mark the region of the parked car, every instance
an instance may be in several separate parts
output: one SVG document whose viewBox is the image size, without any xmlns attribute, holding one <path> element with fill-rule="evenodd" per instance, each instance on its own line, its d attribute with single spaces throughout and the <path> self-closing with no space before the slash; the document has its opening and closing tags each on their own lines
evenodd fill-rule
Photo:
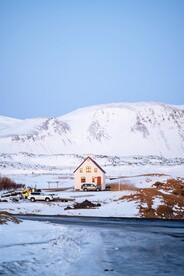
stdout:
<svg viewBox="0 0 184 276">
<path fill-rule="evenodd" d="M 32 192 L 28 195 L 28 199 L 32 202 L 37 201 L 37 200 L 40 201 L 46 201 L 48 202 L 53 200 L 53 198 L 54 200 L 53 195 L 46 194 L 42 192 Z"/>
<path fill-rule="evenodd" d="M 91 183 L 86 183 L 81 185 L 81 189 L 84 191 L 100 191 L 101 190 L 101 186 Z"/>
</svg>

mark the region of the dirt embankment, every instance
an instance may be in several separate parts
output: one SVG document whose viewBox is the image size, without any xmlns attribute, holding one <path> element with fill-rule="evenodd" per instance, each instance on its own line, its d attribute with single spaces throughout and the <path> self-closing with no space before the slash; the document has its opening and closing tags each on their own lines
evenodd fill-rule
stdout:
<svg viewBox="0 0 184 276">
<path fill-rule="evenodd" d="M 181 180 L 171 179 L 164 183 L 158 182 L 154 183 L 151 188 L 134 188 L 134 193 L 131 195 L 127 195 L 120 198 L 119 200 L 134 201 L 138 203 L 140 216 L 147 218 L 153 218 L 176 219 L 184 219 L 184 184 Z"/>
<path fill-rule="evenodd" d="M 99 207 L 102 205 L 99 203 L 96 204 L 91 202 L 91 201 L 86 200 L 80 203 L 74 203 L 73 207 L 68 206 L 64 209 L 66 210 L 75 209 L 79 209 L 94 208 Z"/>
<path fill-rule="evenodd" d="M 11 213 L 0 211 L 0 224 L 7 224 L 9 222 L 17 223 L 17 224 L 21 222 L 22 221 L 18 219 L 10 214 Z"/>
</svg>

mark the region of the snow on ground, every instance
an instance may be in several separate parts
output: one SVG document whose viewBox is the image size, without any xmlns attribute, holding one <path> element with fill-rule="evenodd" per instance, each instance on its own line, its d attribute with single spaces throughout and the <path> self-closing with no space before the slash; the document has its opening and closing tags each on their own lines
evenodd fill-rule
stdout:
<svg viewBox="0 0 184 276">
<path fill-rule="evenodd" d="M 108 191 L 96 192 L 71 192 L 70 198 L 76 201 L 65 202 L 35 202 L 33 203 L 28 200 L 21 200 L 18 202 L 0 202 L 1 210 L 9 212 L 13 214 L 25 214 L 60 215 L 67 215 L 71 216 L 75 215 L 88 216 L 113 217 L 131 216 L 129 217 L 137 216 L 138 214 L 137 204 L 133 202 L 127 202 L 117 201 L 121 196 L 132 194 L 132 191 L 126 191 L 112 192 Z M 102 205 L 96 208 L 82 209 L 76 209 L 64 210 L 68 206 L 73 206 L 74 202 L 81 202 L 87 200 L 98 203 Z M 69 198 L 68 196 L 70 192 L 57 193 L 61 196 L 59 197 Z"/>
<path fill-rule="evenodd" d="M 152 206 L 153 209 L 156 209 L 159 205 L 163 205 L 163 201 L 162 197 L 158 197 L 154 199 Z"/>
<path fill-rule="evenodd" d="M 10 223 L 7 225 L 0 225 L 0 249 L 3 254 L 0 254 L 0 275 L 47 275 L 72 275 L 70 276 L 78 275 L 78 269 L 82 268 L 83 274 L 79 275 L 88 275 L 89 271 L 93 273 L 92 275 L 102 275 L 102 268 L 96 260 L 98 259 L 99 255 L 103 248 L 101 238 L 97 231 L 93 231 L 88 228 L 80 228 L 73 226 L 64 226 L 41 222 L 29 221 L 25 221 L 19 224 Z M 92 259 L 90 258 L 91 254 L 94 255 Z"/>
<path fill-rule="evenodd" d="M 63 174 L 65 175 L 59 174 L 60 175 L 54 174 L 27 174 L 23 173 L 25 174 L 12 174 L 7 176 L 17 183 L 21 183 L 28 187 L 28 186 L 33 188 L 35 187 L 39 189 L 55 188 L 58 186 L 58 188 L 69 188 L 73 187 L 73 182 L 74 184 L 73 177 L 70 175 Z"/>
<path fill-rule="evenodd" d="M 122 166 L 112 167 L 114 166 L 103 167 L 106 172 L 106 183 L 109 184 L 114 183 L 129 184 L 137 187 L 139 186 L 146 187 L 152 184 L 157 181 L 166 181 L 167 179 L 179 177 L 184 177 L 184 164 L 173 166 L 156 166 L 150 165 L 128 166 Z M 74 184 L 73 179 L 73 172 L 76 167 L 66 167 L 68 168 L 61 167 L 60 172 L 59 170 L 51 172 L 47 171 L 38 170 L 33 172 L 28 170 L 6 169 L 1 169 L 1 176 L 7 176 L 13 180 L 17 183 L 21 183 L 27 186 L 35 187 L 40 188 L 48 188 L 50 183 L 50 187 L 53 188 L 57 187 L 62 188 L 68 187 L 73 187 Z M 112 178 L 117 178 L 114 180 L 109 180 Z"/>
<path fill-rule="evenodd" d="M 132 187 L 141 188 L 149 188 L 155 183 L 159 181 L 159 182 L 163 182 L 163 183 L 167 181 L 167 180 L 172 178 L 171 176 L 167 175 L 156 175 L 152 174 L 154 175 L 142 175 L 126 177 L 121 178 L 121 177 L 110 182 L 112 183 L 116 183 L 128 185 Z"/>
<path fill-rule="evenodd" d="M 72 207 L 75 202 L 52 202 L 48 203 L 42 202 L 37 202 L 33 203 L 29 202 L 21 201 L 17 203 L 7 202 L 1 202 L 1 209 L 13 213 L 30 213 L 54 215 L 75 215 L 98 216 L 127 216 L 129 217 L 138 215 L 138 203 L 129 202 L 123 201 L 118 199 L 124 196 L 133 194 L 136 188 L 151 188 L 155 182 L 166 182 L 168 179 L 180 177 L 184 177 L 184 166 L 183 161 L 179 159 L 167 160 L 163 158 L 150 156 L 151 157 L 127 157 L 111 157 L 97 156 L 95 159 L 102 167 L 106 172 L 106 183 L 111 185 L 116 184 L 120 191 L 88 192 L 77 192 L 73 190 L 74 181 L 73 180 L 73 172 L 83 159 L 83 156 L 71 155 L 53 155 L 49 156 L 43 155 L 32 155 L 24 153 L 19 154 L 1 155 L 0 160 L 4 165 L 1 168 L 1 176 L 7 176 L 17 183 L 21 183 L 31 187 L 40 189 L 55 188 L 67 188 L 68 190 L 60 192 L 56 192 L 60 198 L 69 198 L 77 202 L 81 202 L 87 199 L 95 203 L 100 203 L 101 207 L 95 209 L 63 210 L 68 206 Z M 121 190 L 121 186 L 126 185 L 126 190 Z"/>
<path fill-rule="evenodd" d="M 107 174 L 107 176 L 113 177 L 126 176 L 131 176 L 147 174 L 163 174 L 168 175 L 172 177 L 184 177 L 184 164 L 176 165 L 171 165 L 173 166 L 167 165 L 154 165 L 146 164 L 148 165 L 143 165 L 139 164 L 141 165 L 124 165 L 113 167 L 114 166 L 104 167 L 104 168 Z"/>
<path fill-rule="evenodd" d="M 32 175 L 45 174 L 68 175 L 66 174 L 72 175 L 74 171 L 87 155 L 62 154 L 50 155 L 40 155 L 24 153 L 19 153 L 15 154 L 0 154 L 0 173 L 3 175 L 10 175 L 14 174 L 19 175 Z M 106 172 L 107 176 L 130 176 L 139 174 L 158 173 L 166 174 L 170 175 L 175 176 L 179 174 L 184 177 L 184 173 L 182 169 L 184 168 L 184 161 L 182 158 L 178 158 L 166 159 L 162 157 L 156 156 L 103 156 L 95 155 L 94 159 Z"/>
</svg>

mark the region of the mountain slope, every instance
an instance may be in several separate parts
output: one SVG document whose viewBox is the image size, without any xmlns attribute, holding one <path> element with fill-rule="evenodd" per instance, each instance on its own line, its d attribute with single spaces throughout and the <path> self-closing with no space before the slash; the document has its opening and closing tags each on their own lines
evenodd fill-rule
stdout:
<svg viewBox="0 0 184 276">
<path fill-rule="evenodd" d="M 26 152 L 44 154 L 71 153 L 90 153 L 106 155 L 160 155 L 166 157 L 184 157 L 184 110 L 183 106 L 176 106 L 157 103 L 118 103 L 93 106 L 80 109 L 57 118 L 43 118 L 24 120 L 3 129 L 2 130 L 0 120 L 0 153 L 14 153 L 23 151 Z"/>
<path fill-rule="evenodd" d="M 3 131 L 9 128 L 14 125 L 14 126 L 21 122 L 21 120 L 10 118 L 2 116 L 0 116 L 0 134 L 2 130 Z"/>
</svg>

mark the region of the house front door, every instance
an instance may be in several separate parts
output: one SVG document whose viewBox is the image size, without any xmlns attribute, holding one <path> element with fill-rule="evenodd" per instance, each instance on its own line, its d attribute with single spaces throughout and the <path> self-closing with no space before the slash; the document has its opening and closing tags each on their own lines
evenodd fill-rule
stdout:
<svg viewBox="0 0 184 276">
<path fill-rule="evenodd" d="M 99 177 L 101 176 L 97 177 L 97 185 L 101 185 L 101 177 Z"/>
</svg>

